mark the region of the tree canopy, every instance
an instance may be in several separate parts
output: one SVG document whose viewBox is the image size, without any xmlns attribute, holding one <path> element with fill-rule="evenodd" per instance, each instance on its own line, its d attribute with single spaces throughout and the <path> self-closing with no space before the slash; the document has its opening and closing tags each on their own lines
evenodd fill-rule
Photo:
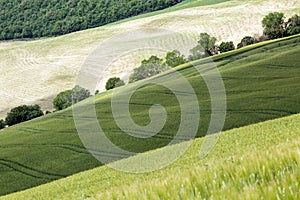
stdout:
<svg viewBox="0 0 300 200">
<path fill-rule="evenodd" d="M 106 87 L 105 85 L 106 90 L 110 90 L 115 88 L 118 87 L 125 85 L 125 82 L 118 77 L 112 77 L 114 78 L 110 78 L 106 83 Z"/>
<path fill-rule="evenodd" d="M 10 126 L 23 122 L 39 117 L 43 115 L 43 113 L 39 105 L 34 105 L 26 106 L 28 105 L 23 105 L 12 109 L 7 115 L 6 119 L 5 120 L 6 124 Z"/>
<path fill-rule="evenodd" d="M 215 54 L 217 54 L 217 48 L 216 43 L 217 39 L 214 37 L 213 37 L 206 33 L 201 33 L 200 36 L 200 38 L 197 45 L 195 47 L 190 50 L 191 55 L 189 56 L 189 60 L 195 60 L 206 57 L 211 56 Z"/>
<path fill-rule="evenodd" d="M 184 0 L 153 0 L 149 1 L 145 0 L 95 0 L 46 0 L 0 0 L 0 40 L 27 38 L 34 38 L 55 36 L 95 27 L 99 26 L 144 13 L 160 10 L 174 5 Z"/>
<path fill-rule="evenodd" d="M 59 93 L 53 101 L 54 108 L 57 110 L 61 110 L 65 109 L 69 107 L 73 104 L 77 103 L 91 96 L 90 91 L 86 89 L 79 86 L 75 86 L 72 90 L 67 90 L 60 93 Z"/>
<path fill-rule="evenodd" d="M 152 56 L 147 60 L 143 60 L 140 66 L 134 70 L 133 74 L 130 76 L 129 81 L 130 83 L 150 77 L 160 73 L 168 69 L 168 66 L 164 63 L 163 59 L 161 59 L 156 56 Z"/>
<path fill-rule="evenodd" d="M 270 40 L 271 39 L 274 39 L 282 37 L 284 37 L 285 33 L 285 29 L 284 14 L 279 12 L 272 12 L 274 13 L 270 13 L 266 16 L 264 18 L 262 22 L 262 23 L 264 30 L 264 34 L 268 36 Z"/>
<path fill-rule="evenodd" d="M 235 49 L 234 43 L 231 41 L 229 42 L 222 42 L 219 47 L 219 51 L 222 53 L 230 51 Z"/>
<path fill-rule="evenodd" d="M 188 62 L 188 61 L 185 57 L 185 56 L 181 54 L 178 50 L 173 50 L 175 51 L 168 52 L 166 56 L 166 64 L 171 67 L 175 67 Z"/>
</svg>

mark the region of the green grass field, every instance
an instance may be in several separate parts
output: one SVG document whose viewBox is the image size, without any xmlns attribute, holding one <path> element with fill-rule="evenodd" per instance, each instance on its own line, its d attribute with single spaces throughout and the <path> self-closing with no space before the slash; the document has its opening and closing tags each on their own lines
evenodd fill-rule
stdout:
<svg viewBox="0 0 300 200">
<path fill-rule="evenodd" d="M 300 35 L 259 44 L 212 57 L 221 72 L 225 84 L 227 96 L 227 115 L 224 130 L 236 128 L 268 120 L 300 113 L 299 75 L 300 71 L 299 65 Z M 71 108 L 6 129 L 0 131 L 0 149 L 1 153 L 0 166 L 1 179 L 0 184 L 0 194 L 2 195 L 30 188 L 86 170 L 102 165 L 88 153 L 82 145 L 75 128 Z M 168 114 L 168 120 L 160 133 L 149 139 L 140 139 L 131 137 L 123 133 L 118 127 L 112 118 L 110 102 L 111 94 L 107 93 L 97 96 L 95 100 L 96 111 L 103 129 L 112 142 L 126 150 L 137 152 L 143 152 L 159 148 L 168 144 L 177 130 L 180 118 L 179 107 L 175 97 L 165 88 L 155 85 L 149 85 L 138 90 L 131 100 L 130 109 L 132 117 L 138 125 L 146 125 L 149 121 L 148 109 L 151 105 L 159 103 L 164 106 Z M 197 133 L 198 137 L 205 135 L 210 119 L 210 99 L 206 86 L 194 67 L 186 65 L 178 68 L 179 72 L 184 75 L 197 93 L 201 114 L 201 125 Z M 182 82 L 172 79 L 172 72 L 166 72 L 170 77 L 170 83 L 180 86 Z M 84 110 L 87 104 L 92 103 L 91 99 L 76 105 Z M 118 97 L 122 99 L 127 87 L 123 87 Z M 199 60 L 194 65 L 205 65 L 205 60 Z M 283 134 L 285 130 L 266 134 L 265 138 L 270 134 Z M 239 139 L 227 141 L 238 143 Z M 238 149 L 232 152 L 241 151 L 244 149 Z M 224 144 L 223 148 L 230 148 Z"/>
<path fill-rule="evenodd" d="M 300 115 L 294 115 L 289 117 L 274 120 L 228 131 L 221 133 L 220 140 L 210 155 L 200 161 L 199 157 L 199 150 L 204 138 L 196 139 L 186 154 L 168 167 L 161 170 L 145 174 L 133 174 L 120 172 L 104 166 L 38 187 L 3 197 L 3 199 L 122 199 L 238 199 L 300 199 L 299 187 L 300 171 Z M 137 162 L 144 159 L 149 152 L 129 159 L 130 162 Z M 181 144 L 170 147 L 174 150 L 181 148 Z M 165 151 L 164 147 L 161 151 Z"/>
</svg>

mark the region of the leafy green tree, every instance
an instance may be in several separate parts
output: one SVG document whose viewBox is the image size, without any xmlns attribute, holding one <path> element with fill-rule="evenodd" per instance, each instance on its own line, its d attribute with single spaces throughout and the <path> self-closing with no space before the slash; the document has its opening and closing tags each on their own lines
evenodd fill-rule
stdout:
<svg viewBox="0 0 300 200">
<path fill-rule="evenodd" d="M 235 49 L 234 43 L 231 41 L 229 42 L 222 42 L 219 47 L 220 52 L 222 53 L 230 51 Z"/>
<path fill-rule="evenodd" d="M 156 56 L 152 56 L 147 60 L 143 60 L 140 66 L 134 70 L 133 74 L 130 76 L 129 81 L 130 83 L 150 77 L 160 73 L 168 69 L 168 67 L 163 61 L 163 59 L 161 59 Z"/>
<path fill-rule="evenodd" d="M 90 91 L 77 85 L 78 86 L 75 86 L 72 90 L 72 100 L 73 104 L 77 103 L 81 101 L 90 97 L 91 97 L 91 95 Z"/>
<path fill-rule="evenodd" d="M 173 50 L 175 51 L 168 52 L 165 59 L 166 59 L 166 64 L 171 67 L 175 67 L 188 62 L 188 61 L 185 57 L 185 56 L 181 54 L 178 50 Z"/>
<path fill-rule="evenodd" d="M 279 12 L 272 12 L 274 13 L 270 13 L 266 16 L 264 18 L 262 22 L 264 33 L 269 39 L 273 39 L 280 38 L 285 36 L 285 29 L 284 14 Z"/>
<path fill-rule="evenodd" d="M 298 34 L 300 33 L 300 16 L 296 15 L 292 16 L 292 17 L 288 19 L 286 33 L 287 31 L 287 35 L 290 35 L 288 36 Z"/>
<path fill-rule="evenodd" d="M 111 90 L 111 89 L 125 85 L 125 82 L 119 78 L 117 77 L 112 77 L 114 78 L 110 78 L 106 83 L 106 87 L 105 85 L 106 90 Z"/>
<path fill-rule="evenodd" d="M 237 46 L 237 48 L 241 48 L 255 43 L 255 39 L 254 38 L 250 36 L 246 36 L 246 38 L 245 36 Z"/>
<path fill-rule="evenodd" d="M 0 129 L 1 129 L 5 128 L 6 124 L 4 120 L 2 118 L 0 121 Z"/>
<path fill-rule="evenodd" d="M 205 33 L 201 33 L 200 36 L 200 40 L 199 40 L 197 45 L 192 49 L 190 51 L 191 55 L 189 56 L 189 60 L 195 60 L 206 57 L 211 56 L 215 54 L 217 54 L 216 38 L 209 35 L 210 34 Z"/>
<path fill-rule="evenodd" d="M 54 100 L 53 101 L 54 108 L 57 110 L 62 110 L 71 106 L 72 104 L 72 90 L 67 90 L 65 91 L 64 91 L 58 94 Z"/>
<path fill-rule="evenodd" d="M 12 109 L 7 115 L 7 116 L 5 120 L 6 124 L 10 126 L 27 121 L 44 115 L 39 105 L 34 105 L 26 106 L 28 105 L 23 105 Z"/>
<path fill-rule="evenodd" d="M 89 90 L 83 88 L 79 86 L 75 86 L 72 90 L 67 90 L 60 93 L 59 93 L 53 101 L 54 108 L 57 110 L 62 110 L 67 108 L 71 106 L 71 105 L 81 101 L 91 96 Z"/>
</svg>

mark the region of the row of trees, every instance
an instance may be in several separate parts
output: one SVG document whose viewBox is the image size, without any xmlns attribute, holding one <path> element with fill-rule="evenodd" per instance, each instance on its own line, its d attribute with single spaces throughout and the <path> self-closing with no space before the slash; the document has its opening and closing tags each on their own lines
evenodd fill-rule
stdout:
<svg viewBox="0 0 300 200">
<path fill-rule="evenodd" d="M 130 83 L 150 77 L 160 73 L 172 67 L 178 66 L 187 62 L 236 49 L 232 41 L 228 42 L 223 42 L 219 45 L 216 45 L 217 39 L 206 33 L 201 33 L 200 38 L 196 46 L 190 50 L 191 55 L 187 58 L 177 50 L 172 51 L 167 53 L 164 59 L 158 57 L 153 55 L 148 59 L 142 61 L 140 66 L 134 70 L 129 79 Z M 262 22 L 264 30 L 264 35 L 260 36 L 257 35 L 253 37 L 249 36 L 244 37 L 237 46 L 238 49 L 252 44 L 264 41 L 269 39 L 273 39 L 300 33 L 300 17 L 296 14 L 285 22 L 283 13 L 276 13 L 271 13 L 264 18 Z M 37 105 L 27 106 L 23 105 L 12 109 L 8 114 L 5 120 L 0 120 L 0 129 L 4 128 L 6 124 L 10 126 L 19 123 L 30 120 L 43 115 L 41 108 Z M 53 101 L 53 105 L 56 110 L 61 110 L 69 107 L 73 104 L 83 100 L 91 96 L 90 91 L 79 86 L 75 86 L 72 90 L 67 90 L 60 93 L 57 96 Z M 113 77 L 108 80 L 106 84 L 106 91 L 126 84 L 119 77 Z"/>
<path fill-rule="evenodd" d="M 172 51 L 167 53 L 165 59 L 158 58 L 157 56 L 152 56 L 148 59 L 142 61 L 141 65 L 135 69 L 129 79 L 129 83 L 130 83 L 150 77 L 160 73 L 166 70 L 171 67 L 175 67 L 188 62 L 191 61 L 211 56 L 217 54 L 227 52 L 236 49 L 235 45 L 232 41 L 226 42 L 221 42 L 220 45 L 216 45 L 217 40 L 216 38 L 206 33 L 201 33 L 198 41 L 196 46 L 190 50 L 190 54 L 187 58 L 183 55 L 177 50 Z M 298 15 L 294 15 L 286 21 L 284 21 L 284 14 L 276 12 L 266 15 L 262 21 L 262 25 L 264 29 L 264 33 L 262 36 L 258 35 L 252 36 L 245 36 L 237 46 L 238 49 L 243 47 L 271 39 L 274 39 L 286 36 L 288 36 L 300 33 L 300 18 Z M 114 87 L 106 87 L 107 90 L 117 87 L 115 84 Z M 120 81 L 120 78 L 115 77 L 111 79 Z M 111 86 L 110 79 L 107 84 L 107 85 Z M 124 85 L 124 82 L 121 83 Z"/>
<path fill-rule="evenodd" d="M 7 115 L 7 116 L 4 120 L 0 120 L 0 129 L 4 129 L 6 125 L 10 126 L 31 120 L 38 117 L 43 116 L 44 114 L 39 105 L 24 105 L 11 109 L 11 110 Z M 86 89 L 79 86 L 75 86 L 72 90 L 67 90 L 60 93 L 59 93 L 53 101 L 53 105 L 56 110 L 57 111 L 65 109 L 69 107 L 73 104 L 77 103 L 87 98 L 91 97 L 90 91 Z M 46 114 L 52 113 L 50 111 L 46 111 L 45 115 Z"/>
<path fill-rule="evenodd" d="M 72 0 L 46 0 L 36 0 L 32 1 L 26 0 L 0 0 L 0 39 L 3 40 L 25 38 L 35 38 L 52 36 L 56 36 L 99 26 L 137 15 L 163 9 L 174 5 L 184 0 L 181 0 L 108 0 L 80 0 L 76 1 Z"/>
</svg>

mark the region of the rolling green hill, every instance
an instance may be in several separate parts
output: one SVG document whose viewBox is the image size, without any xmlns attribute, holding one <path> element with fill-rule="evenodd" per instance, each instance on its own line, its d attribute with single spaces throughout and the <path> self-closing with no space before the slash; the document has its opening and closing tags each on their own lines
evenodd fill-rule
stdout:
<svg viewBox="0 0 300 200">
<path fill-rule="evenodd" d="M 133 174 L 117 171 L 108 167 L 104 166 L 38 187 L 3 197 L 5 200 L 16 199 L 128 199 L 251 199 L 299 199 L 300 157 L 300 114 L 236 129 L 221 133 L 219 141 L 212 153 L 204 159 L 199 160 L 199 152 L 203 139 L 196 139 L 187 153 L 173 164 L 164 169 L 146 174 Z M 146 158 L 146 155 L 153 152 L 149 152 L 120 162 L 138 162 Z M 181 144 L 170 147 L 172 152 L 181 147 Z M 157 151 L 170 152 L 165 147 Z"/>
<path fill-rule="evenodd" d="M 299 85 L 300 79 L 299 75 L 300 69 L 299 65 L 300 35 L 258 44 L 227 53 L 212 57 L 221 72 L 225 84 L 227 96 L 227 115 L 224 130 L 230 129 L 298 113 L 300 112 L 299 99 L 300 101 Z M 2 195 L 26 189 L 102 165 L 86 151 L 79 138 L 73 120 L 71 108 L 52 114 L 12 127 L 0 131 L 0 150 L 1 154 L 0 163 L 0 172 L 1 176 L 0 187 L 0 194 Z M 163 87 L 155 85 L 149 85 L 137 91 L 131 99 L 130 110 L 133 120 L 140 125 L 147 125 L 150 121 L 148 112 L 151 105 L 159 103 L 164 106 L 168 114 L 166 124 L 159 134 L 147 139 L 140 139 L 131 137 L 123 133 L 118 127 L 112 117 L 110 100 L 112 93 L 105 93 L 95 98 L 95 105 L 99 121 L 108 138 L 114 143 L 126 150 L 137 152 L 143 152 L 162 147 L 168 144 L 177 130 L 180 119 L 180 109 L 175 97 L 170 91 Z M 176 69 L 185 76 L 197 94 L 201 113 L 201 125 L 197 133 L 198 137 L 205 135 L 210 119 L 210 99 L 207 88 L 199 74 L 192 65 L 184 65 Z M 169 83 L 180 86 L 182 82 L 172 79 L 173 71 L 162 74 L 170 76 Z M 93 98 L 76 105 L 84 111 L 86 106 L 92 102 Z M 123 87 L 117 97 L 121 99 L 126 92 L 127 87 Z M 200 67 L 206 63 L 205 59 L 193 63 Z"/>
<path fill-rule="evenodd" d="M 0 93 L 0 102 L 5 102 L 5 104 L 0 104 L 0 119 L 5 118 L 6 114 L 13 108 L 25 104 L 39 104 L 44 111 L 53 109 L 52 101 L 59 92 L 73 88 L 75 84 L 77 76 L 84 62 L 99 44 L 117 35 L 140 29 L 142 30 L 146 28 L 153 29 L 159 28 L 174 31 L 189 36 L 195 40 L 195 45 L 201 32 L 206 32 L 217 38 L 219 42 L 224 41 L 234 41 L 235 44 L 239 43 L 244 36 L 263 33 L 261 22 L 264 16 L 271 12 L 283 12 L 287 18 L 300 12 L 300 1 L 296 0 L 285 1 L 263 0 L 250 0 L 252 1 L 240 0 L 229 1 L 221 0 L 188 0 L 167 9 L 130 18 L 96 28 L 89 29 L 61 36 L 27 41 L 0 41 L 0 84 L 6 86 L 1 88 Z M 105 91 L 105 84 L 108 78 L 116 76 L 120 77 L 126 81 L 135 66 L 139 64 L 142 60 L 148 58 L 148 55 L 139 54 L 125 63 L 117 63 L 106 71 L 105 76 L 107 78 L 102 79 L 97 89 L 101 91 Z M 147 42 L 151 42 L 153 38 L 139 39 L 140 43 Z M 43 2 L 41 3 L 46 4 L 53 2 Z M 131 42 L 130 38 L 129 40 L 123 42 Z M 62 3 L 67 1 L 59 1 Z"/>
</svg>

